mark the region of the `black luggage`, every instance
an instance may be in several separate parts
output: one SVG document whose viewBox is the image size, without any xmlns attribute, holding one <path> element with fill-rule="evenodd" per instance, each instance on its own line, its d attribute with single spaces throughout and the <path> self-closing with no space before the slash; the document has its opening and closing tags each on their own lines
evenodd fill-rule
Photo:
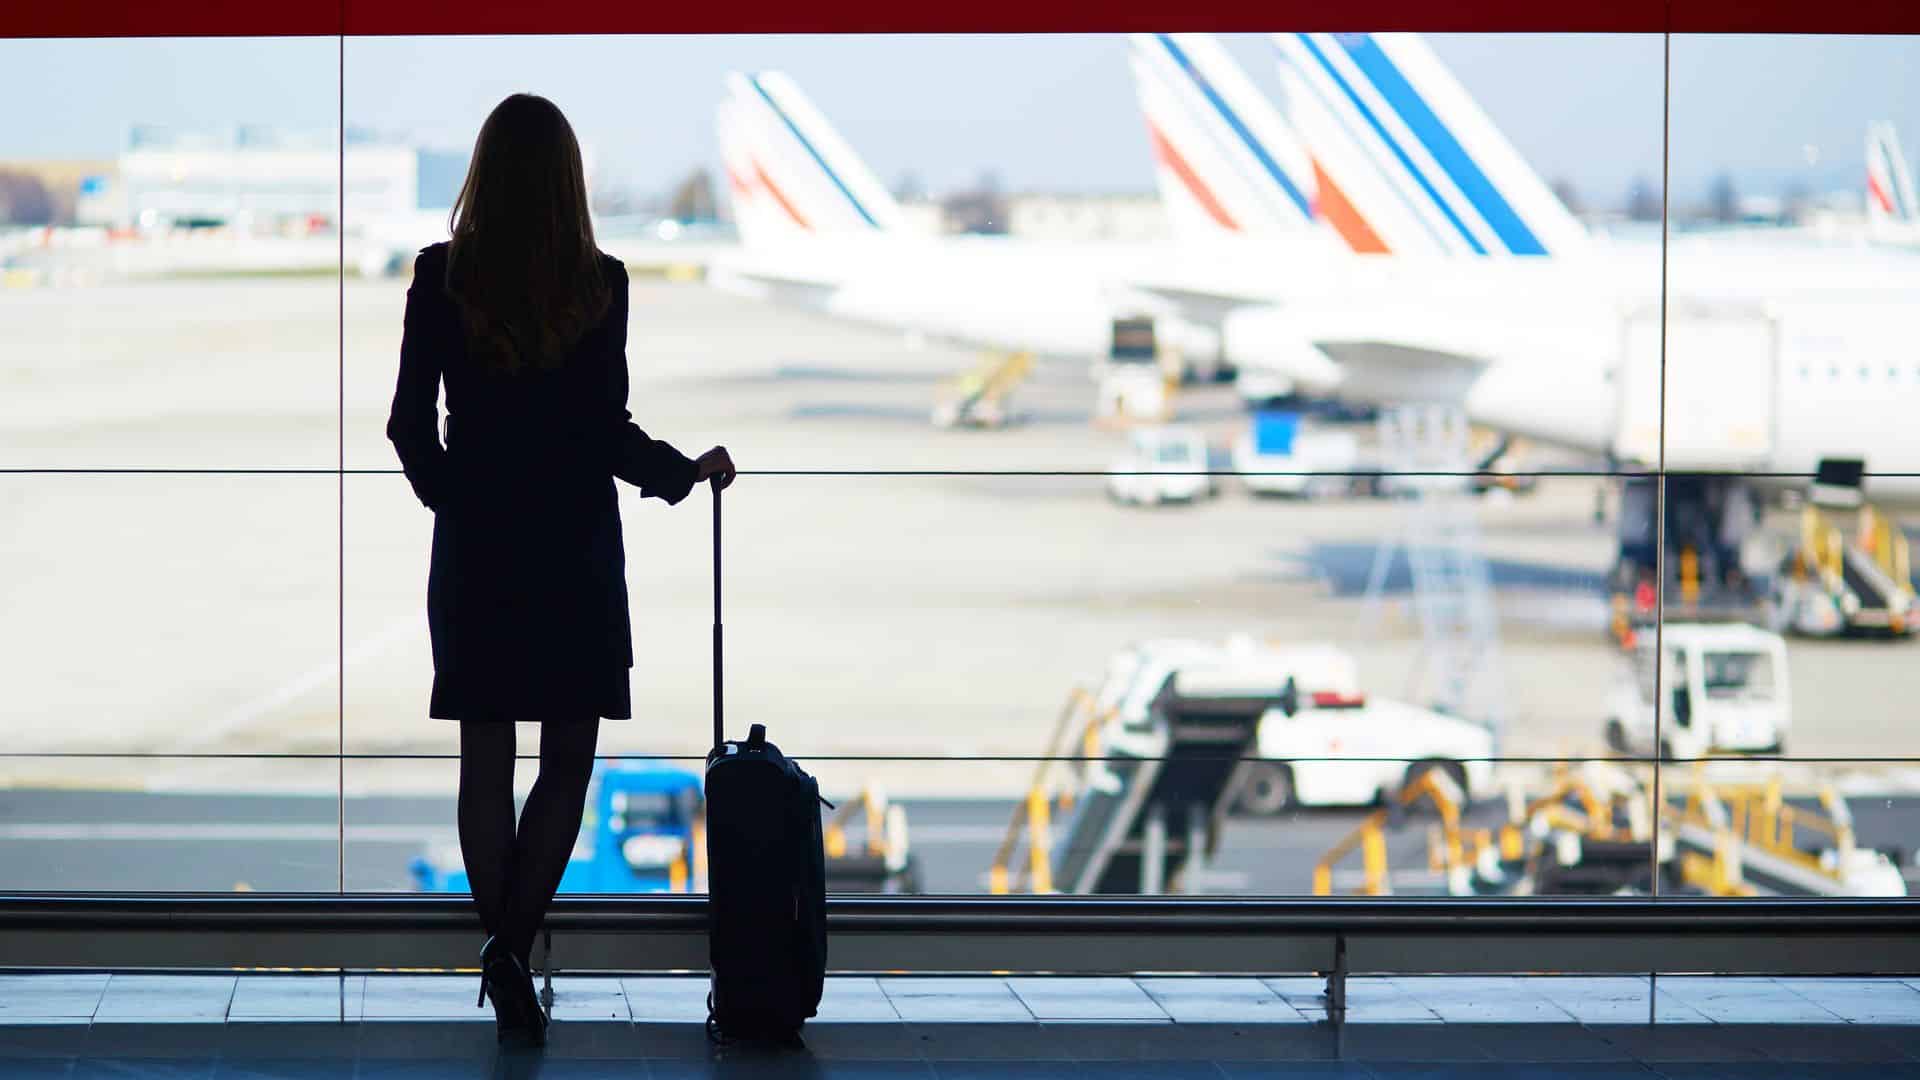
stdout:
<svg viewBox="0 0 1920 1080">
<path fill-rule="evenodd" d="M 766 740 L 764 725 L 754 723 L 745 742 L 724 740 L 720 595 L 720 492 L 714 489 L 713 747 L 705 769 L 711 982 L 707 1031 L 716 1040 L 790 1041 L 797 1037 L 804 1020 L 815 1015 L 823 991 L 826 960 L 824 848 L 818 782 Z"/>
</svg>

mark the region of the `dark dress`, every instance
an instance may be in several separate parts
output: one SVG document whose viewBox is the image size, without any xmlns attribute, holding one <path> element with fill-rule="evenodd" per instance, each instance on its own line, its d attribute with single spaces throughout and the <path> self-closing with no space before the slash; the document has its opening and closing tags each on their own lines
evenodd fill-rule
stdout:
<svg viewBox="0 0 1920 1080">
<path fill-rule="evenodd" d="M 435 673 L 429 711 L 432 717 L 462 720 L 536 721 L 631 717 L 627 672 L 633 663 L 622 531 L 613 479 L 618 477 L 671 504 L 684 499 L 695 483 L 695 463 L 666 443 L 652 439 L 630 421 L 625 351 L 629 306 L 627 274 L 618 259 L 599 256 L 613 296 L 609 311 L 556 369 L 527 365 L 512 374 L 491 371 L 469 357 L 462 317 L 444 287 L 448 247 L 443 242 L 420 252 L 408 294 L 398 380 L 387 429 L 414 492 L 435 515 L 427 606 Z M 440 439 L 436 393 L 445 380 L 447 415 L 445 446 Z"/>
</svg>

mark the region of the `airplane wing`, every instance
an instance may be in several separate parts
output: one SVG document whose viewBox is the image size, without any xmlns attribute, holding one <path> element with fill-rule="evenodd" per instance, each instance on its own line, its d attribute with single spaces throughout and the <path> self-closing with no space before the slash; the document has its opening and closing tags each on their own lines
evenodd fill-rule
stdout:
<svg viewBox="0 0 1920 1080">
<path fill-rule="evenodd" d="M 1201 325 L 1220 326 L 1230 314 L 1239 309 L 1273 304 L 1276 300 L 1257 288 L 1250 288 L 1248 282 L 1210 281 L 1198 279 L 1156 279 L 1133 279 L 1128 285 L 1172 305 L 1181 317 Z"/>
<path fill-rule="evenodd" d="M 812 261 L 752 259 L 730 256 L 717 259 L 707 268 L 707 283 L 720 290 L 762 301 L 814 310 L 824 310 L 841 284 L 841 279 L 819 260 Z"/>
</svg>

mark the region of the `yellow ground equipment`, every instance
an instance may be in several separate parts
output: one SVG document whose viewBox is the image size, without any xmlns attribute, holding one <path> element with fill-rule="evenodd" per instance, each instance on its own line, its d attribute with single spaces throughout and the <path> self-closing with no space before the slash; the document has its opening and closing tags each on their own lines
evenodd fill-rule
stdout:
<svg viewBox="0 0 1920 1080">
<path fill-rule="evenodd" d="M 1795 806 L 1785 800 L 1779 774 L 1757 781 L 1714 780 L 1710 774 L 1711 762 L 1699 762 L 1689 777 L 1681 774 L 1668 784 L 1681 797 L 1662 807 L 1663 824 L 1672 831 L 1679 849 L 1679 872 L 1682 883 L 1715 896 L 1744 896 L 1762 892 L 1791 895 L 1905 895 L 1905 887 L 1897 868 L 1882 853 L 1857 846 L 1849 807 L 1829 783 L 1820 785 L 1817 795 L 1820 810 Z"/>
<path fill-rule="evenodd" d="M 1056 720 L 1045 757 L 1037 765 L 1025 796 L 1018 802 L 989 871 L 989 888 L 994 895 L 1014 892 L 1053 893 L 1051 836 L 1053 818 L 1071 809 L 1085 770 L 1085 759 L 1097 756 L 1100 725 L 1108 718 L 1096 708 L 1093 695 L 1078 686 L 1072 690 Z M 1016 866 L 1023 837 L 1026 842 L 1026 860 Z M 1059 760 L 1070 756 L 1079 760 Z"/>
<path fill-rule="evenodd" d="M 1607 762 L 1587 762 L 1577 768 L 1556 764 L 1547 793 L 1528 802 L 1514 789 L 1509 792 L 1509 822 L 1500 830 L 1497 853 L 1488 857 L 1482 844 L 1481 878 L 1521 895 L 1568 894 L 1596 895 L 1652 891 L 1655 852 L 1660 850 L 1644 782 L 1637 773 Z"/>
<path fill-rule="evenodd" d="M 1316 864 L 1312 885 L 1316 895 L 1334 894 L 1334 868 L 1357 849 L 1362 859 L 1362 881 L 1355 893 L 1386 896 L 1396 891 L 1389 862 L 1388 833 L 1405 812 L 1423 801 L 1431 803 L 1440 819 L 1428 827 L 1426 868 L 1446 894 L 1608 893 L 1651 883 L 1652 821 L 1640 783 L 1620 769 L 1595 762 L 1580 771 L 1557 765 L 1546 793 L 1529 800 L 1517 787 L 1509 790 L 1507 822 L 1499 827 L 1468 827 L 1463 820 L 1467 805 L 1460 790 L 1443 770 L 1429 770 L 1399 792 L 1390 806 L 1374 810 Z"/>
<path fill-rule="evenodd" d="M 1386 830 L 1394 817 L 1425 799 L 1432 803 L 1441 819 L 1430 836 L 1431 867 L 1444 875 L 1451 893 L 1466 893 L 1468 869 L 1462 839 L 1461 812 L 1466 796 L 1445 770 L 1435 768 L 1421 772 L 1414 781 L 1400 788 L 1389 805 L 1374 810 L 1316 863 L 1313 873 L 1313 893 L 1320 896 L 1333 895 L 1333 868 L 1356 849 L 1361 852 L 1364 879 L 1356 894 L 1376 896 L 1393 893 L 1388 863 Z"/>
<path fill-rule="evenodd" d="M 1855 509 L 1850 531 L 1834 518 L 1846 508 L 1826 508 L 1810 503 L 1802 509 L 1798 541 L 1781 566 L 1776 602 L 1779 624 L 1805 634 L 1876 633 L 1900 635 L 1920 632 L 1920 611 L 1912 584 L 1909 542 L 1903 531 L 1873 506 L 1862 502 Z"/>
<path fill-rule="evenodd" d="M 897 804 L 890 804 L 882 791 L 870 783 L 856 799 L 845 801 L 824 825 L 824 838 L 828 892 L 911 893 L 920 891 L 918 866 L 911 853 L 905 809 Z"/>
<path fill-rule="evenodd" d="M 936 425 L 944 427 L 960 426 L 995 427 L 1005 424 L 1010 416 L 1009 404 L 1012 393 L 1031 372 L 1034 359 L 1029 352 L 991 353 L 976 367 L 946 385 L 942 399 L 934 407 L 933 420 Z"/>
</svg>

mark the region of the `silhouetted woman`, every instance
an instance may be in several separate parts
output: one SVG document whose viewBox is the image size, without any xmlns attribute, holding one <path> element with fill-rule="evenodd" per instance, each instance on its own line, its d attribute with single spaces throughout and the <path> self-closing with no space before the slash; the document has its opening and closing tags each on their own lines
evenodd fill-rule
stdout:
<svg viewBox="0 0 1920 1080">
<path fill-rule="evenodd" d="M 415 493 L 436 516 L 426 597 L 435 670 L 429 715 L 460 722 L 459 835 L 471 889 L 488 938 L 482 949 L 482 996 L 491 999 L 502 1039 L 515 1030 L 542 1044 L 547 1024 L 528 972 L 530 951 L 579 832 L 600 719 L 631 717 L 627 675 L 633 660 L 615 476 L 673 504 L 704 479 L 725 487 L 735 476 L 729 455 L 717 447 L 692 460 L 633 425 L 627 407 L 628 280 L 622 263 L 597 251 L 579 149 L 570 125 L 551 102 L 533 95 L 514 95 L 501 102 L 484 123 L 452 215 L 451 240 L 420 252 L 407 300 L 399 375 L 387 430 Z M 516 822 L 513 797 L 516 721 L 541 723 L 539 775 Z M 436 397 L 443 381 L 448 405 L 445 444 L 440 438 Z"/>
</svg>

